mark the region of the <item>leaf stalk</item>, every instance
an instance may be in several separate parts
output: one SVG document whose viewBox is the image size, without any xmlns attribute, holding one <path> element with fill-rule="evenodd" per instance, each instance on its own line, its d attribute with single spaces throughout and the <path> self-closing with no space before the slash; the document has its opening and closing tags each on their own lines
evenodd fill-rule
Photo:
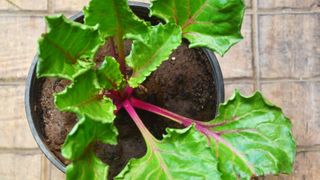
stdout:
<svg viewBox="0 0 320 180">
<path fill-rule="evenodd" d="M 130 101 L 133 106 L 133 107 L 151 112 L 170 119 L 180 124 L 182 124 L 185 126 L 189 126 L 195 122 L 197 122 L 198 121 L 179 115 L 174 113 L 167 110 L 154 105 L 143 101 L 133 97 L 130 97 Z"/>
<path fill-rule="evenodd" d="M 123 106 L 135 123 L 142 134 L 146 142 L 152 142 L 154 141 L 153 136 L 148 130 L 136 112 L 131 103 L 129 100 L 125 100 L 123 103 Z"/>
</svg>

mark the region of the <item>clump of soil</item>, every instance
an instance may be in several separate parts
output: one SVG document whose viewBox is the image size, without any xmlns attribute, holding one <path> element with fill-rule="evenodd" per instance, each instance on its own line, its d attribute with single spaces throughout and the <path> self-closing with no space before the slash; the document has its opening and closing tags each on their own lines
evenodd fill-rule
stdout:
<svg viewBox="0 0 320 180">
<path fill-rule="evenodd" d="M 184 42 L 178 49 L 174 51 L 169 60 L 165 62 L 144 82 L 142 86 L 134 91 L 134 96 L 141 99 L 187 117 L 199 120 L 208 120 L 213 119 L 216 111 L 216 106 L 215 87 L 210 64 L 204 53 L 198 49 L 189 49 Z M 114 146 L 99 143 L 95 145 L 97 154 L 103 161 L 109 165 L 109 179 L 111 179 L 119 173 L 131 158 L 135 158 L 142 157 L 146 151 L 146 146 L 142 136 L 134 123 L 125 111 L 121 110 L 117 115 L 117 119 L 115 120 L 115 124 L 119 131 L 118 144 Z M 44 132 L 47 144 L 54 153 L 67 165 L 68 161 L 64 160 L 60 153 L 60 149 L 66 137 L 76 122 L 76 116 L 71 113 L 63 113 L 58 111 L 55 107 L 52 95 L 56 92 L 63 90 L 70 82 L 64 80 L 50 79 L 45 79 L 38 99 L 40 108 L 39 115 L 41 115 L 44 123 Z M 179 124 L 173 122 L 165 118 L 138 109 L 138 113 L 147 127 L 156 138 L 161 139 L 167 127 L 182 128 Z"/>
</svg>

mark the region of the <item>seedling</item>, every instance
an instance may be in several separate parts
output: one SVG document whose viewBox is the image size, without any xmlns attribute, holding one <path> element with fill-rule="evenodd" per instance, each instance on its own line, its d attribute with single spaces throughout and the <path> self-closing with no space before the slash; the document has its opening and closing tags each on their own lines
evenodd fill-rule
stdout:
<svg viewBox="0 0 320 180">
<path fill-rule="evenodd" d="M 242 39 L 240 31 L 245 8 L 242 0 L 153 0 L 150 14 L 159 17 L 165 22 L 154 26 L 136 17 L 129 8 L 126 0 L 91 0 L 90 4 L 84 9 L 84 24 L 77 23 L 66 19 L 63 15 L 47 16 L 46 20 L 48 27 L 48 33 L 44 34 L 39 41 L 39 61 L 37 67 L 37 77 L 51 77 L 67 79 L 73 82 L 65 90 L 55 95 L 55 104 L 59 110 L 76 113 L 78 117 L 78 122 L 67 137 L 62 149 L 62 155 L 73 162 L 67 166 L 67 179 L 107 179 L 108 165 L 103 163 L 96 155 L 94 151 L 94 144 L 98 141 L 108 144 L 117 144 L 117 130 L 113 123 L 119 109 L 125 109 L 139 129 L 146 143 L 147 151 L 143 157 L 130 160 L 121 173 L 117 175 L 115 179 L 221 179 L 229 180 L 236 179 L 249 179 L 254 176 L 261 176 L 269 174 L 291 173 L 295 155 L 296 146 L 291 134 L 291 124 L 279 108 L 270 103 L 258 92 L 249 97 L 242 96 L 237 90 L 228 101 L 220 105 L 217 117 L 210 121 L 203 121 L 191 119 L 174 113 L 136 98 L 132 93 L 162 62 L 168 59 L 173 50 L 181 44 L 183 38 L 188 39 L 190 48 L 197 47 L 205 47 L 222 55 L 233 45 Z M 168 129 L 162 140 L 156 139 L 147 129 L 134 109 L 142 109 L 170 119 L 184 126 L 184 129 Z M 106 56 L 101 64 L 96 61 L 96 55 L 100 47 L 107 43 L 112 47 L 111 55 Z M 129 55 L 125 55 L 125 40 L 132 40 L 132 49 Z"/>
</svg>

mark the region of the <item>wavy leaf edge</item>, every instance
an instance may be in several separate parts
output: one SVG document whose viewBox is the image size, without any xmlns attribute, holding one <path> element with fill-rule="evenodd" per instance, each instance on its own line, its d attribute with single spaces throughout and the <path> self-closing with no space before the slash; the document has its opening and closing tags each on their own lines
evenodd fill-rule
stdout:
<svg viewBox="0 0 320 180">
<path fill-rule="evenodd" d="M 38 44 L 37 49 L 37 56 L 39 59 L 37 63 L 36 72 L 36 74 L 37 78 L 48 77 L 57 77 L 73 81 L 74 79 L 89 70 L 90 68 L 83 67 L 83 69 L 79 70 L 80 71 L 72 76 L 71 76 L 59 73 L 50 73 L 40 72 L 40 68 L 39 65 L 40 63 L 45 60 L 41 58 L 42 54 L 42 50 L 41 52 L 40 47 L 45 41 L 44 35 L 45 36 L 46 36 L 50 34 L 56 27 L 54 28 L 50 26 L 50 21 L 52 21 L 52 19 L 60 19 L 65 23 L 71 26 L 72 27 L 76 27 L 81 29 L 85 31 L 88 30 L 92 32 L 94 32 L 99 33 L 98 28 L 99 30 L 99 25 L 94 26 L 90 26 L 76 22 L 67 18 L 61 13 L 55 15 L 45 16 L 45 21 L 47 25 L 47 32 L 43 34 L 42 35 L 38 40 L 37 43 Z M 106 41 L 101 38 L 100 39 L 100 43 L 96 44 L 96 45 L 92 50 L 91 48 L 92 58 L 91 56 L 92 63 L 91 67 L 95 66 L 94 57 L 95 55 L 101 46 Z M 82 62 L 78 59 L 75 60 L 81 65 Z"/>
</svg>

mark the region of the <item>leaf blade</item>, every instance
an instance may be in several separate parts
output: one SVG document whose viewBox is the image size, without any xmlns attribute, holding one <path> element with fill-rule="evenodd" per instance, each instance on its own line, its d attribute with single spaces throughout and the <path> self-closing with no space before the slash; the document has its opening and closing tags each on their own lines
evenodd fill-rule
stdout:
<svg viewBox="0 0 320 180">
<path fill-rule="evenodd" d="M 84 8 L 85 24 L 93 26 L 99 23 L 99 30 L 103 37 L 116 36 L 116 39 L 132 36 L 133 35 L 138 36 L 142 36 L 143 32 L 147 32 L 147 24 L 143 21 L 138 18 L 130 9 L 126 0 L 103 0 L 105 1 L 97 0 L 91 0 L 88 7 Z"/>
<path fill-rule="evenodd" d="M 120 66 L 118 62 L 112 57 L 108 56 L 107 58 L 106 56 L 102 64 L 97 71 L 97 75 L 100 86 L 107 90 L 113 89 L 117 90 L 123 86 L 123 83 L 125 83 L 125 80 L 123 75 L 120 70 Z"/>
<path fill-rule="evenodd" d="M 245 9 L 244 4 L 242 0 L 230 0 L 226 1 L 218 0 L 174 0 L 170 1 L 152 0 L 151 10 L 151 14 L 164 19 L 167 22 L 173 22 L 182 27 L 183 37 L 190 41 L 190 47 L 206 47 L 222 55 L 224 55 L 231 47 L 242 39 L 240 31 Z"/>
<path fill-rule="evenodd" d="M 68 135 L 62 148 L 62 155 L 67 159 L 72 160 L 72 163 L 68 165 L 66 171 L 67 179 L 77 179 L 81 180 L 94 179 L 98 180 L 107 178 L 108 166 L 101 161 L 95 154 L 94 149 L 94 143 L 97 141 L 101 141 L 108 144 L 116 144 L 118 132 L 117 131 L 113 124 L 107 123 L 102 123 L 91 119 L 87 117 L 82 117 L 77 123 L 72 130 Z"/>
<path fill-rule="evenodd" d="M 292 166 L 294 161 L 296 145 L 291 133 L 291 124 L 288 118 L 283 115 L 281 109 L 267 102 L 259 92 L 250 97 L 243 97 L 239 92 L 235 92 L 232 98 L 228 101 L 220 106 L 219 110 L 219 114 L 214 120 L 210 122 L 211 126 L 205 127 L 197 127 L 201 132 L 210 138 L 211 148 L 219 160 L 219 168 L 222 173 L 222 179 L 236 179 L 239 177 L 249 179 L 253 176 L 258 176 L 270 174 L 288 173 L 292 172 Z"/>
<path fill-rule="evenodd" d="M 81 158 L 81 155 L 86 152 L 84 152 L 87 147 L 93 142 L 98 141 L 100 141 L 107 144 L 111 144 L 113 145 L 117 143 L 117 137 L 118 133 L 116 128 L 110 123 L 104 123 L 97 121 L 94 120 L 88 117 L 82 117 L 73 128 L 71 132 L 68 135 L 63 145 L 62 150 L 62 155 L 66 158 L 70 160 L 75 160 Z"/>
<path fill-rule="evenodd" d="M 76 180 L 74 179 L 81 180 L 89 180 L 87 179 L 94 180 L 106 180 L 109 167 L 109 166 L 103 163 L 99 158 L 95 156 L 94 152 L 91 151 L 82 157 L 84 158 L 75 161 L 70 164 L 66 167 L 66 179 L 69 180 Z M 89 165 L 88 161 L 89 162 L 91 163 Z"/>
<path fill-rule="evenodd" d="M 167 129 L 168 134 L 164 138 L 162 141 L 147 141 L 147 152 L 145 156 L 139 159 L 131 160 L 126 167 L 115 179 L 182 179 L 207 179 L 211 178 L 216 179 L 220 179 L 220 174 L 217 169 L 217 163 L 209 148 L 206 144 L 207 142 L 205 137 L 196 131 L 194 127 L 190 127 L 185 129 L 179 130 Z"/>
<path fill-rule="evenodd" d="M 81 75 L 74 80 L 74 82 L 63 91 L 55 95 L 55 103 L 60 111 L 67 111 L 76 113 L 80 115 L 85 115 L 95 120 L 103 122 L 112 122 L 115 118 L 114 111 L 116 108 L 111 100 L 101 94 L 102 88 L 99 86 L 96 74 L 93 70 L 89 70 L 89 71 Z"/>
<path fill-rule="evenodd" d="M 67 19 L 62 15 L 57 15 L 55 16 L 50 16 L 46 17 L 46 21 L 49 28 L 49 31 L 40 38 L 38 43 L 39 45 L 39 59 L 36 71 L 38 78 L 43 77 L 57 77 L 72 80 L 79 75 L 83 73 L 89 69 L 94 65 L 93 59 L 95 54 L 99 47 L 104 41 L 100 39 L 97 28 L 83 25 L 72 21 Z"/>
<path fill-rule="evenodd" d="M 171 23 L 164 25 L 158 25 L 152 28 L 148 34 L 148 35 L 144 36 L 142 41 L 137 40 L 133 41 L 132 50 L 130 54 L 126 59 L 127 65 L 133 69 L 133 73 L 131 77 L 128 82 L 131 87 L 137 87 L 141 83 L 164 61 L 168 59 L 172 51 L 178 47 L 181 43 L 181 29 L 175 25 Z"/>
</svg>

